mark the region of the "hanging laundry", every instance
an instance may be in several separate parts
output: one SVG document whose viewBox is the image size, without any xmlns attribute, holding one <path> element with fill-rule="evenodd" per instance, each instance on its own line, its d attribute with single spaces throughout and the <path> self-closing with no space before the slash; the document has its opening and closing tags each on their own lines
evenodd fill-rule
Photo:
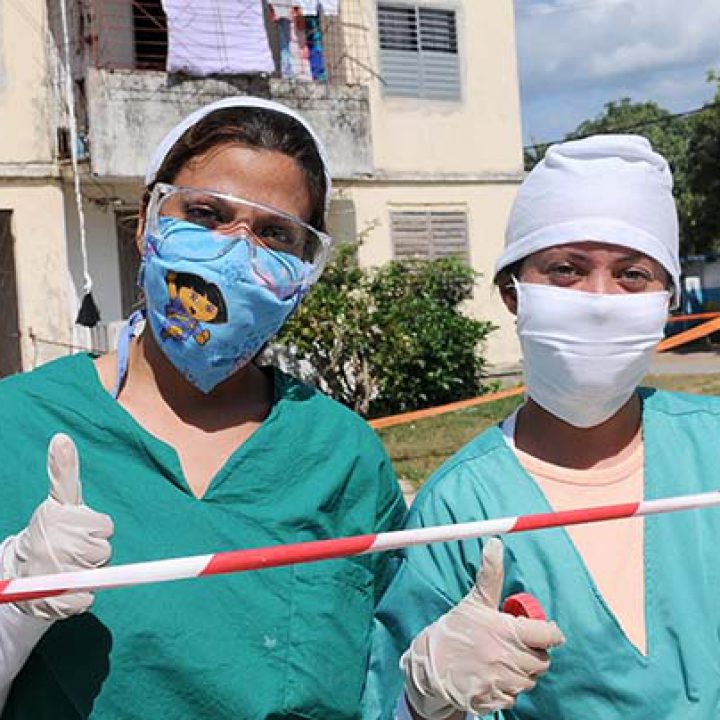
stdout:
<svg viewBox="0 0 720 720">
<path fill-rule="evenodd" d="M 339 11 L 339 0 L 319 0 L 318 4 L 319 8 L 324 15 L 338 15 Z"/>
<path fill-rule="evenodd" d="M 281 77 L 286 79 L 295 77 L 295 70 L 293 66 L 293 57 L 291 45 L 291 38 L 292 30 L 290 18 L 285 17 L 280 17 L 275 20 L 278 33 L 280 56 L 280 66 Z"/>
<path fill-rule="evenodd" d="M 274 5 L 270 7 L 277 32 L 280 60 L 280 74 L 283 79 L 292 79 L 300 81 L 312 81 L 306 37 L 306 32 L 304 18 L 297 8 L 289 7 L 289 17 L 277 16 Z"/>
<path fill-rule="evenodd" d="M 321 12 L 326 15 L 337 15 L 339 11 L 339 0 L 273 0 L 270 4 L 276 18 L 291 17 L 293 7 L 299 7 L 303 15 L 316 15 Z"/>
<path fill-rule="evenodd" d="M 313 80 L 322 81 L 327 80 L 321 29 L 319 15 L 304 15 L 309 61 Z"/>
<path fill-rule="evenodd" d="M 306 16 L 311 15 L 317 14 L 318 10 L 318 6 L 319 0 L 293 0 L 293 5 L 297 7 L 301 10 L 302 14 Z"/>
<path fill-rule="evenodd" d="M 276 20 L 286 18 L 290 19 L 292 16 L 293 0 L 274 0 L 271 4 L 271 9 Z"/>
<path fill-rule="evenodd" d="M 322 12 L 327 15 L 338 15 L 339 0 L 272 0 L 271 5 L 277 17 L 289 17 L 291 7 L 299 7 L 303 15 L 316 15 Z"/>
<path fill-rule="evenodd" d="M 277 23 L 280 46 L 281 68 L 281 76 L 285 79 L 294 79 L 300 81 L 312 81 L 312 76 L 305 43 L 305 30 L 303 24 L 302 36 L 303 40 L 302 47 L 298 37 L 298 31 L 294 21 L 287 18 L 278 18 Z"/>
<path fill-rule="evenodd" d="M 265 27 L 262 0 L 161 0 L 167 17 L 168 33 L 167 72 L 182 72 L 191 75 L 270 73 L 274 71 L 274 64 Z"/>
<path fill-rule="evenodd" d="M 312 81 L 313 77 L 311 72 L 309 48 L 307 41 L 307 34 L 305 17 L 297 6 L 293 10 L 291 45 L 296 71 L 295 79 L 302 81 Z"/>
</svg>

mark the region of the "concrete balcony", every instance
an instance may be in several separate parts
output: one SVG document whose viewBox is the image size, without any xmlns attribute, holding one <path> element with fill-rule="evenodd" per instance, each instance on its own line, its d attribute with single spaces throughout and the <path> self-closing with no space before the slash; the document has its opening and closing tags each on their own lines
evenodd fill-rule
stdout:
<svg viewBox="0 0 720 720">
<path fill-rule="evenodd" d="M 168 129 L 193 110 L 211 101 L 237 94 L 260 94 L 282 102 L 299 111 L 313 126 L 326 144 L 333 176 L 337 178 L 352 178 L 372 173 L 371 127 L 368 88 L 360 85 L 333 85 L 318 83 L 301 83 L 265 78 L 189 78 L 179 81 L 165 72 L 140 70 L 112 70 L 88 68 L 86 87 L 91 172 L 103 178 L 122 180 L 143 178 L 150 155 Z"/>
</svg>

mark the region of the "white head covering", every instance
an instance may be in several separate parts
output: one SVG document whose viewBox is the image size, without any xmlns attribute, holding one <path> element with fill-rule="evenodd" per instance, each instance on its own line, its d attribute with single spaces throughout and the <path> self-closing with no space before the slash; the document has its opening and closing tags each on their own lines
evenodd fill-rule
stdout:
<svg viewBox="0 0 720 720">
<path fill-rule="evenodd" d="M 149 163 L 145 177 L 145 185 L 149 186 L 155 181 L 157 173 L 166 157 L 175 144 L 186 131 L 212 112 L 222 109 L 231 108 L 259 108 L 277 112 L 293 118 L 299 122 L 307 131 L 314 141 L 323 165 L 326 184 L 325 207 L 326 216 L 330 206 L 332 190 L 332 180 L 326 151 L 323 144 L 314 130 L 300 115 L 290 108 L 280 103 L 257 97 L 249 96 L 235 96 L 222 99 L 203 106 L 186 117 L 182 121 L 169 131 L 157 147 Z"/>
<path fill-rule="evenodd" d="M 520 187 L 511 211 L 506 232 L 504 252 L 496 263 L 496 272 L 533 253 L 549 247 L 587 240 L 626 246 L 643 253 L 659 262 L 671 274 L 676 302 L 680 294 L 679 236 L 677 214 L 672 192 L 672 176 L 666 160 L 653 150 L 647 139 L 636 135 L 598 135 L 551 146 L 542 161 L 533 169 Z"/>
</svg>

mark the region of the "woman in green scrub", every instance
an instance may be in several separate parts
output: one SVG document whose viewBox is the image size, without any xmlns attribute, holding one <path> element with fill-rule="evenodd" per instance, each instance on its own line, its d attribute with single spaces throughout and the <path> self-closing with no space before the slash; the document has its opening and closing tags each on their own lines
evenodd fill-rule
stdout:
<svg viewBox="0 0 720 720">
<path fill-rule="evenodd" d="M 330 179 L 322 145 L 306 122 L 282 104 L 246 97 L 221 100 L 190 115 L 163 140 L 149 166 L 138 229 L 145 308 L 130 319 L 116 352 L 99 358 L 76 354 L 1 383 L 0 537 L 3 578 L 93 567 L 122 563 L 336 537 L 398 528 L 405 505 L 387 457 L 374 433 L 351 411 L 274 368 L 258 366 L 253 359 L 289 317 L 320 274 L 330 247 L 324 223 L 330 198 Z M 0 703 L 4 702 L 3 720 L 186 718 L 232 719 L 359 718 L 374 608 L 390 577 L 385 557 L 373 555 L 193 581 L 74 595 L 0 606 Z M 49 496 L 44 457 L 48 450 Z"/>
<path fill-rule="evenodd" d="M 648 370 L 670 308 L 679 296 L 678 230 L 669 168 L 643 137 L 599 136 L 554 146 L 520 187 L 510 216 L 505 250 L 498 263 L 496 281 L 506 305 L 516 315 L 527 391 L 526 403 L 503 423 L 479 435 L 438 470 L 418 496 L 408 517 L 409 528 L 706 492 L 718 488 L 720 399 L 636 388 Z M 519 720 L 555 720 L 648 718 L 709 720 L 720 714 L 720 572 L 716 553 L 720 538 L 720 511 L 704 510 L 506 536 L 504 540 L 468 541 L 408 549 L 378 612 L 372 676 L 368 691 L 368 717 L 446 720 L 477 716 Z M 533 593 L 553 622 L 515 618 L 498 611 L 504 597 L 520 592 Z"/>
</svg>

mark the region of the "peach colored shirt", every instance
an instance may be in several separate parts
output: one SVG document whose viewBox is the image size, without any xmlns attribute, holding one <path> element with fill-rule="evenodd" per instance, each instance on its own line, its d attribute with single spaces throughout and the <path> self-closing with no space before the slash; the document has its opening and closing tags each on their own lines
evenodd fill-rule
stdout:
<svg viewBox="0 0 720 720">
<path fill-rule="evenodd" d="M 644 518 L 635 518 L 567 527 L 570 536 L 605 602 L 614 615 L 628 638 L 642 654 L 646 653 L 644 572 Z M 507 436 L 507 426 L 503 429 L 523 468 L 533 477 L 554 510 L 558 511 L 575 508 L 640 501 L 644 494 L 644 453 L 641 435 L 617 460 L 603 467 L 584 470 L 569 469 L 540 460 L 516 448 Z"/>
</svg>

